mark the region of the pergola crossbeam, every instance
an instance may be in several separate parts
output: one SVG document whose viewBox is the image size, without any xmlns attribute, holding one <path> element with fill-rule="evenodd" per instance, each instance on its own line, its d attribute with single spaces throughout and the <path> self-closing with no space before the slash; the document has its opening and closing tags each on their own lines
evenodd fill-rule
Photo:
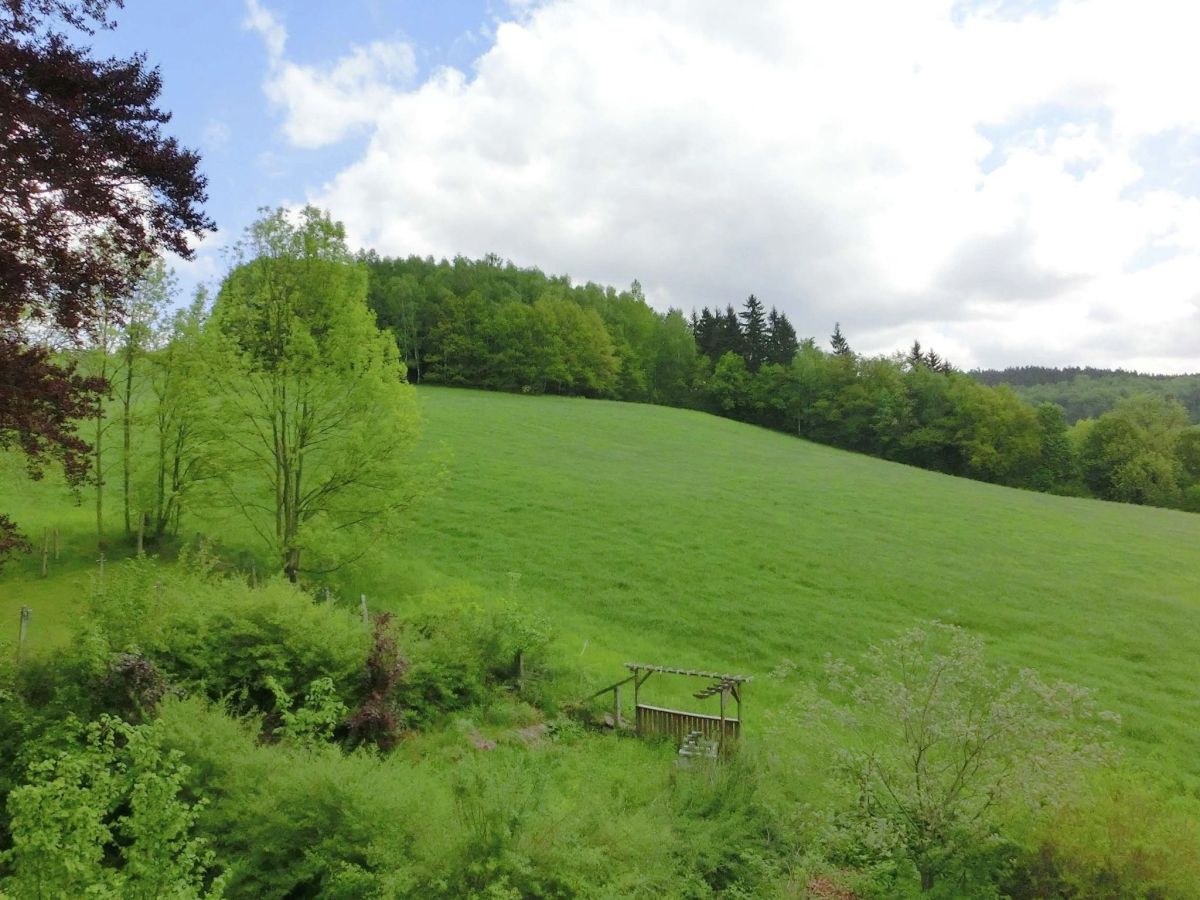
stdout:
<svg viewBox="0 0 1200 900">
<path fill-rule="evenodd" d="M 645 671 L 705 678 L 734 683 L 744 683 L 752 681 L 752 676 L 745 676 L 672 667 L 638 663 L 626 663 L 625 667 L 629 670 L 635 672 Z"/>
</svg>

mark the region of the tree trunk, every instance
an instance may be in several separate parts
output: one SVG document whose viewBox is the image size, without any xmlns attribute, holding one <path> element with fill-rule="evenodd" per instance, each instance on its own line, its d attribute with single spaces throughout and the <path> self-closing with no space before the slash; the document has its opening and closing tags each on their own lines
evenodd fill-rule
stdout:
<svg viewBox="0 0 1200 900">
<path fill-rule="evenodd" d="M 102 394 L 97 402 L 96 423 L 96 435 L 94 445 L 94 451 L 96 486 L 96 514 L 97 546 L 102 552 L 105 548 L 103 517 L 103 487 L 104 483 L 102 461 L 102 445 L 104 410 L 104 398 Z M 106 343 L 101 346 L 102 358 L 100 376 L 102 380 L 107 381 L 107 347 Z M 102 328 L 107 329 L 107 320 L 102 321 Z"/>
<path fill-rule="evenodd" d="M 918 869 L 920 877 L 921 891 L 926 892 L 933 890 L 935 879 L 935 873 L 932 867 L 918 865 Z"/>
<path fill-rule="evenodd" d="M 125 365 L 126 369 L 123 402 L 122 420 L 123 436 L 123 504 L 125 533 L 127 539 L 132 537 L 132 528 L 130 502 L 131 484 L 131 412 L 134 352 L 131 343 L 132 335 L 127 342 L 131 345 L 127 346 Z M 134 328 L 132 320 L 128 327 Z"/>
</svg>

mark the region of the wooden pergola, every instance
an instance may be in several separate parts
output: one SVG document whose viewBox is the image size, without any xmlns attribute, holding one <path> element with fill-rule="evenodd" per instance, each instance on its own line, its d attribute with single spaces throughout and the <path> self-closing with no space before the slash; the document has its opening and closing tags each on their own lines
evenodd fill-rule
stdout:
<svg viewBox="0 0 1200 900">
<path fill-rule="evenodd" d="M 715 743 L 719 752 L 726 752 L 730 743 L 735 742 L 740 735 L 744 686 L 753 679 L 747 676 L 641 663 L 625 663 L 631 675 L 593 696 L 613 691 L 615 724 L 620 727 L 620 688 L 630 682 L 634 684 L 635 732 L 644 737 L 669 736 L 681 747 L 690 737 L 699 736 L 704 740 Z M 654 674 L 660 674 L 698 678 L 709 682 L 692 695 L 700 700 L 719 696 L 719 712 L 715 715 L 673 709 L 642 703 L 640 693 L 647 680 Z M 729 702 L 732 698 L 735 711 L 730 715 Z"/>
</svg>

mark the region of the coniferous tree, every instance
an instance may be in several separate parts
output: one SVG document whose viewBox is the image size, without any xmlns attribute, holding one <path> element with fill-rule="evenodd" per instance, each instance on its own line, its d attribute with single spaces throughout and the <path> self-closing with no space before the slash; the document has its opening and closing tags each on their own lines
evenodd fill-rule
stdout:
<svg viewBox="0 0 1200 900">
<path fill-rule="evenodd" d="M 943 361 L 940 355 L 932 348 L 925 355 L 925 363 L 932 371 L 939 372 L 943 370 Z"/>
<path fill-rule="evenodd" d="M 924 353 L 919 340 L 914 340 L 912 346 L 906 359 L 906 363 L 910 371 L 915 370 L 921 366 L 925 365 L 925 360 Z"/>
<path fill-rule="evenodd" d="M 785 314 L 777 311 L 773 306 L 767 318 L 768 330 L 768 361 L 780 365 L 786 366 L 790 365 L 799 348 L 796 332 Z"/>
<path fill-rule="evenodd" d="M 835 324 L 835 329 L 831 337 L 831 346 L 834 354 L 838 356 L 847 356 L 852 355 L 852 351 L 848 342 L 843 335 L 840 329 L 840 322 Z"/>
<path fill-rule="evenodd" d="M 743 351 L 743 338 L 739 319 L 731 304 L 727 306 L 723 314 L 717 319 L 712 354 L 714 362 L 718 360 L 728 352 L 733 352 L 740 355 Z"/>
<path fill-rule="evenodd" d="M 749 371 L 754 372 L 768 359 L 768 334 L 766 318 L 761 303 L 752 293 L 746 301 L 739 316 L 742 341 L 742 354 L 746 360 Z"/>
<path fill-rule="evenodd" d="M 701 353 L 711 358 L 715 358 L 718 323 L 718 318 L 705 306 L 697 320 L 693 314 L 693 332 L 697 346 Z"/>
</svg>

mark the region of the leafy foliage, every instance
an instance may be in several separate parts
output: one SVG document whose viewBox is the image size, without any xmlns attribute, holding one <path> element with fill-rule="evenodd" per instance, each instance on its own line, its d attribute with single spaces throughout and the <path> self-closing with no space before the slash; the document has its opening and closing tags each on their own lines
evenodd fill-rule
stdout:
<svg viewBox="0 0 1200 900">
<path fill-rule="evenodd" d="M 243 262 L 228 276 L 216 300 L 208 329 L 213 396 L 208 425 L 227 454 L 221 480 L 230 504 L 251 524 L 292 582 L 303 572 L 328 573 L 356 558 L 403 526 L 405 512 L 425 483 L 413 475 L 407 452 L 417 439 L 419 415 L 393 341 L 377 330 L 366 304 L 366 273 L 346 251 L 342 226 L 310 206 L 293 222 L 283 209 L 269 213 L 249 228 L 241 252 Z"/>
<path fill-rule="evenodd" d="M 203 838 L 196 837 L 196 822 L 203 804 L 189 801 L 184 794 L 188 771 L 178 752 L 163 749 L 161 727 L 132 726 L 109 716 L 83 728 L 69 721 L 65 729 L 76 737 L 67 747 L 29 766 L 26 783 L 10 791 L 6 802 L 13 847 L 0 856 L 0 863 L 11 872 L 0 885 L 15 898 L 60 896 L 201 898 L 222 896 L 222 879 L 213 877 L 214 855 Z"/>
</svg>

